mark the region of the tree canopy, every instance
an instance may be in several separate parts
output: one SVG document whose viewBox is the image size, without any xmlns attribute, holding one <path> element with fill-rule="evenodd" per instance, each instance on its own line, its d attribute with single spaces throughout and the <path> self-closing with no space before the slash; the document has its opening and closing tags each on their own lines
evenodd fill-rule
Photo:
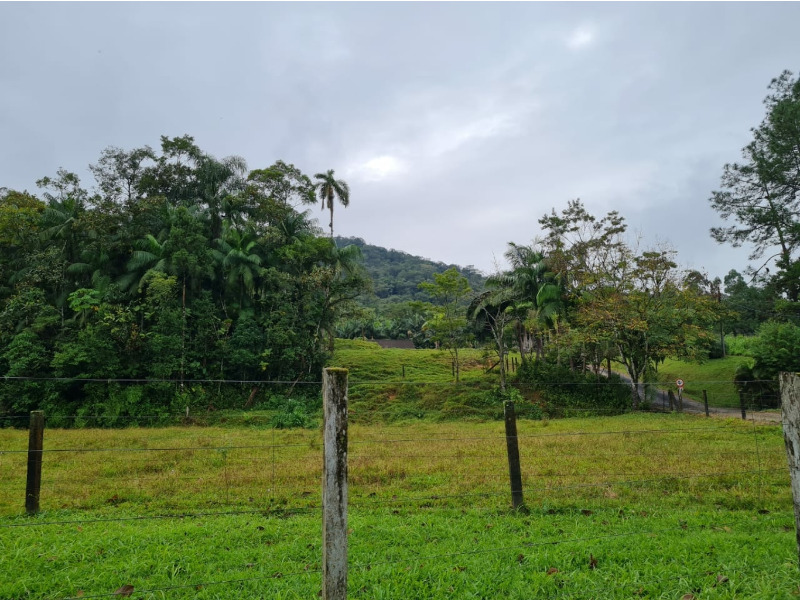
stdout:
<svg viewBox="0 0 800 600">
<path fill-rule="evenodd" d="M 46 406 L 50 414 L 117 414 L 174 411 L 175 405 L 196 402 L 222 407 L 240 400 L 208 385 L 188 383 L 222 379 L 248 381 L 318 379 L 336 320 L 369 285 L 354 247 L 337 248 L 300 208 L 314 198 L 312 179 L 283 161 L 251 172 L 241 157 L 216 158 L 202 151 L 189 135 L 173 138 L 162 136 L 159 151 L 148 146 L 131 150 L 108 148 L 91 168 L 95 183 L 87 189 L 75 174 L 62 169 L 38 182 L 41 196 L 5 189 L 0 196 L 0 366 L 3 375 L 34 378 L 6 384 L 0 392 L 0 414 L 15 414 Z M 100 385 L 84 380 L 130 378 L 152 382 L 141 386 Z"/>
</svg>

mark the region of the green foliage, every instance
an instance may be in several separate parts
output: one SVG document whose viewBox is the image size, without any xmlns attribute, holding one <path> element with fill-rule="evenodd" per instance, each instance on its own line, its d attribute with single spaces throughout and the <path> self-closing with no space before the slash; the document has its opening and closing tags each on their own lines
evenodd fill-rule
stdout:
<svg viewBox="0 0 800 600">
<path fill-rule="evenodd" d="M 800 244 L 800 196 L 796 193 L 800 186 L 800 80 L 787 70 L 769 83 L 770 94 L 765 98 L 766 116 L 758 127 L 752 129 L 753 139 L 742 151 L 743 162 L 724 165 L 720 191 L 713 192 L 710 201 L 712 208 L 718 212 L 723 220 L 733 220 L 735 225 L 711 228 L 711 236 L 720 243 L 729 243 L 735 247 L 748 243 L 754 247 L 750 259 L 761 259 L 766 252 L 772 253 L 765 263 L 775 259 L 778 269 L 771 283 L 793 303 L 799 302 L 800 282 L 796 255 Z"/>
<path fill-rule="evenodd" d="M 752 356 L 753 346 L 757 338 L 756 336 L 734 335 L 726 335 L 725 338 L 726 353 L 733 356 Z"/>
<path fill-rule="evenodd" d="M 615 374 L 608 376 L 599 376 L 592 373 L 582 373 L 548 361 L 535 361 L 522 364 L 517 374 L 517 381 L 519 385 L 534 392 L 544 413 L 553 416 L 575 415 L 574 411 L 596 410 L 601 414 L 612 414 L 625 411 L 630 404 L 631 388 Z"/>
<path fill-rule="evenodd" d="M 136 415 L 159 415 L 183 409 L 193 401 L 220 409 L 243 404 L 250 395 L 250 388 L 233 389 L 207 383 L 188 395 L 184 382 L 191 379 L 316 380 L 329 350 L 330 333 L 337 319 L 348 312 L 353 299 L 368 289 L 356 248 L 338 248 L 293 204 L 313 199 L 312 181 L 293 166 L 280 162 L 249 174 L 244 160 L 236 156 L 219 159 L 205 154 L 188 136 L 161 138 L 160 150 L 108 148 L 91 168 L 99 191 L 91 196 L 76 175 L 65 170 L 39 180 L 43 199 L 2 189 L 0 199 L 0 375 L 34 378 L 5 384 L 0 392 L 0 416 L 47 406 L 48 416 L 96 414 L 113 418 Z M 148 379 L 123 388 L 93 385 L 83 379 Z M 46 381 L 54 376 L 74 381 Z"/>
<path fill-rule="evenodd" d="M 294 399 L 287 399 L 281 405 L 279 409 L 273 416 L 271 420 L 272 426 L 278 429 L 305 428 L 309 428 L 314 426 L 317 422 L 307 412 L 305 405 L 301 401 Z"/>
<path fill-rule="evenodd" d="M 764 324 L 759 328 L 758 335 L 751 348 L 752 356 L 754 360 L 753 371 L 754 376 L 759 379 L 777 379 L 778 373 L 782 371 L 796 372 L 800 371 L 800 327 L 790 323 L 780 323 L 772 321 Z"/>
</svg>

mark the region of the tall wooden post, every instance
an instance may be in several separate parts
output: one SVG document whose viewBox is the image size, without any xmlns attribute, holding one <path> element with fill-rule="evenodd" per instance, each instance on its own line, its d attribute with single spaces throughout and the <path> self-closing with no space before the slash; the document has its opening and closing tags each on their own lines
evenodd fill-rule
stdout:
<svg viewBox="0 0 800 600">
<path fill-rule="evenodd" d="M 347 559 L 348 555 L 347 522 L 348 489 L 347 472 L 347 448 L 348 444 L 347 399 L 348 373 L 347 369 L 325 368 L 323 374 L 323 486 L 322 493 L 323 515 L 323 540 L 322 557 L 323 569 L 322 600 L 345 600 L 347 596 Z"/>
<path fill-rule="evenodd" d="M 739 391 L 740 406 L 742 419 L 746 421 L 746 414 L 745 397 L 743 392 Z"/>
<path fill-rule="evenodd" d="M 524 509 L 524 504 L 521 473 L 519 450 L 516 419 L 514 402 L 509 401 L 504 404 L 505 427 L 510 480 L 512 500 L 512 505 L 515 510 Z"/>
<path fill-rule="evenodd" d="M 43 435 L 44 429 L 44 411 L 32 411 L 30 415 L 29 434 L 29 442 L 27 468 L 27 475 L 25 505 L 26 513 L 30 515 L 36 514 L 39 510 L 42 467 Z"/>
<path fill-rule="evenodd" d="M 704 403 L 705 413 L 706 417 L 710 417 L 709 410 L 707 391 L 704 389 L 702 392 Z"/>
<path fill-rule="evenodd" d="M 782 412 L 782 423 L 793 497 L 798 554 L 800 558 L 800 378 L 797 374 L 784 372 L 779 375 L 781 394 Z"/>
</svg>

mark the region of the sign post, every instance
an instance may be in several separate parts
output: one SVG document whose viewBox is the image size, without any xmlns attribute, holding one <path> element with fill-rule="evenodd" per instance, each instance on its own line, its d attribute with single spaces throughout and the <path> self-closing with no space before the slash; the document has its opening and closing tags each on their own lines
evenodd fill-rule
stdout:
<svg viewBox="0 0 800 600">
<path fill-rule="evenodd" d="M 684 387 L 684 381 L 680 378 L 676 380 L 676 385 L 678 389 L 678 408 L 679 412 L 683 412 L 683 408 L 682 391 Z"/>
</svg>

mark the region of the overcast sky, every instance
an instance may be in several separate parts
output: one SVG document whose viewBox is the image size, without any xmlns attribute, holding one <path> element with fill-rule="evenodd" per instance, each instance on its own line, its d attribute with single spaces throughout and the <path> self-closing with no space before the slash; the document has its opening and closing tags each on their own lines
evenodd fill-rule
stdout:
<svg viewBox="0 0 800 600">
<path fill-rule="evenodd" d="M 89 187 L 92 183 L 87 167 L 105 147 L 159 146 L 159 136 L 191 134 L 203 151 L 218 157 L 244 156 L 250 168 L 263 168 L 282 158 L 310 174 L 332 168 L 351 185 L 351 207 L 335 211 L 335 232 L 440 261 L 492 271 L 510 241 L 529 244 L 539 233 L 538 218 L 578 197 L 598 216 L 616 208 L 646 243 L 671 242 L 682 265 L 722 276 L 731 268 L 744 269 L 748 252 L 714 243 L 707 230 L 722 223 L 707 205 L 726 162 L 735 161 L 765 113 L 762 103 L 770 80 L 785 69 L 800 70 L 800 4 L 412 3 L 79 4 L 0 3 L 0 186 L 36 191 L 35 180 L 62 167 L 78 173 Z"/>
</svg>

